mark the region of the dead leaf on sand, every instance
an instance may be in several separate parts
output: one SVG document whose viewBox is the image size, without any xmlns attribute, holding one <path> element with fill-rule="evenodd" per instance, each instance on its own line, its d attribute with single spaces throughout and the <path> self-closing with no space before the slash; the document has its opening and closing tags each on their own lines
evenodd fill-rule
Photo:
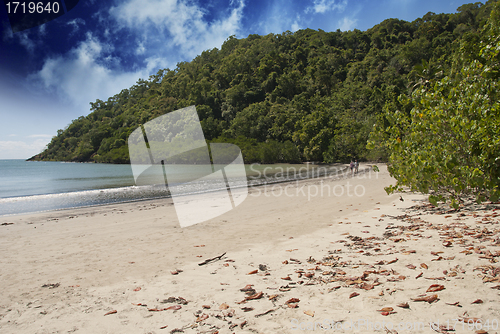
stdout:
<svg viewBox="0 0 500 334">
<path fill-rule="evenodd" d="M 196 321 L 196 322 L 200 322 L 205 320 L 209 318 L 210 317 L 206 314 L 203 314 L 197 318 Z"/>
<path fill-rule="evenodd" d="M 267 311 L 259 314 L 255 315 L 255 317 L 259 317 L 270 313 L 274 311 L 275 311 L 275 309 L 271 309 Z"/>
<path fill-rule="evenodd" d="M 412 300 L 417 302 L 422 301 L 426 302 L 431 303 L 438 300 L 438 295 L 436 294 L 432 294 L 434 295 L 426 296 L 421 296 L 416 298 L 412 298 Z"/>
<path fill-rule="evenodd" d="M 381 315 L 386 316 L 391 315 L 389 314 L 394 314 L 397 312 L 381 312 Z"/>
<path fill-rule="evenodd" d="M 114 310 L 110 311 L 103 315 L 105 316 L 113 314 L 116 314 L 117 312 L 117 310 Z"/>
<path fill-rule="evenodd" d="M 186 305 L 189 303 L 185 298 L 181 297 L 170 297 L 168 298 L 163 300 L 160 302 L 164 304 L 167 303 L 175 303 L 179 304 Z"/>
<path fill-rule="evenodd" d="M 247 300 L 252 300 L 259 299 L 263 297 L 263 292 L 259 292 L 257 293 L 256 293 L 252 295 L 245 298 Z"/>
<path fill-rule="evenodd" d="M 354 292 L 350 294 L 349 297 L 350 299 L 355 297 L 360 295 L 358 294 L 360 293 Z"/>
<path fill-rule="evenodd" d="M 148 309 L 148 311 L 153 312 L 157 312 L 169 310 L 178 310 L 182 308 L 182 306 L 180 305 L 175 305 L 165 308 L 159 308 L 161 309 L 156 308 Z"/>
<path fill-rule="evenodd" d="M 292 298 L 285 302 L 285 303 L 288 307 L 293 308 L 297 308 L 300 301 L 298 298 Z"/>
<path fill-rule="evenodd" d="M 434 284 L 430 286 L 426 291 L 427 292 L 435 292 L 440 291 L 445 289 L 446 288 L 442 285 L 436 284 Z"/>
<path fill-rule="evenodd" d="M 267 298 L 270 300 L 274 300 L 280 295 L 276 294 L 275 294 L 270 296 Z"/>
<path fill-rule="evenodd" d="M 263 292 L 258 292 L 260 293 L 256 293 L 247 297 L 243 300 L 237 303 L 240 304 L 244 303 L 249 300 L 254 300 L 259 299 L 263 297 Z"/>
<path fill-rule="evenodd" d="M 385 307 L 381 309 L 376 311 L 380 312 L 392 312 L 394 309 L 391 307 Z"/>
<path fill-rule="evenodd" d="M 308 315 L 312 317 L 314 317 L 315 312 L 310 310 L 306 310 L 308 311 L 304 311 L 304 314 Z"/>
<path fill-rule="evenodd" d="M 409 306 L 408 302 L 404 302 L 406 303 L 402 303 L 395 305 L 399 307 L 408 309 L 409 307 Z"/>
<path fill-rule="evenodd" d="M 288 300 L 285 302 L 285 304 L 296 303 L 300 302 L 300 299 L 296 298 L 292 298 Z"/>
<path fill-rule="evenodd" d="M 374 284 L 362 283 L 364 284 L 359 285 L 358 287 L 365 290 L 370 290 L 374 288 Z"/>
</svg>

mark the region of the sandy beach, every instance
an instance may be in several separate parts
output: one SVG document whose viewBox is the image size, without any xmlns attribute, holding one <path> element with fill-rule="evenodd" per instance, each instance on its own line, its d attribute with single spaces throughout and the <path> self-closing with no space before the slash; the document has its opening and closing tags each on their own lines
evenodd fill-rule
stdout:
<svg viewBox="0 0 500 334">
<path fill-rule="evenodd" d="M 358 175 L 320 178 L 251 188 L 247 199 L 233 210 L 209 221 L 184 228 L 180 228 L 172 201 L 164 199 L 6 217 L 0 217 L 0 333 L 308 333 L 313 332 L 374 333 L 500 333 L 500 267 L 497 263 L 500 252 L 500 204 L 468 205 L 455 212 L 447 206 L 433 207 L 419 194 L 387 195 L 383 188 L 395 182 L 389 175 L 384 165 L 379 165 L 380 172 L 374 173 L 369 165 L 362 164 Z"/>
</svg>

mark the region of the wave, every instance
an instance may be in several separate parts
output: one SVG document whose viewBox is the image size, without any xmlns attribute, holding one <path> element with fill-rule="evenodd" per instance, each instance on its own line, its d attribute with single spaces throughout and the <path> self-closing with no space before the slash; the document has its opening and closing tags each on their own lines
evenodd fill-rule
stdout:
<svg viewBox="0 0 500 334">
<path fill-rule="evenodd" d="M 176 195 L 190 195 L 222 190 L 226 188 L 210 182 L 210 180 L 206 181 L 187 184 L 183 183 L 173 185 L 168 188 L 164 185 L 127 186 L 123 187 L 87 190 L 59 193 L 0 198 L 0 216 L 32 213 L 101 205 L 164 198 L 171 198 L 170 190 L 172 189 Z M 286 174 L 279 177 L 274 176 L 268 177 L 249 177 L 246 183 L 240 179 L 232 181 L 241 181 L 232 183 L 232 187 L 252 187 L 267 184 L 295 181 L 295 180 L 321 176 L 320 174 L 312 175 L 309 173 L 295 173 L 291 175 Z"/>
</svg>

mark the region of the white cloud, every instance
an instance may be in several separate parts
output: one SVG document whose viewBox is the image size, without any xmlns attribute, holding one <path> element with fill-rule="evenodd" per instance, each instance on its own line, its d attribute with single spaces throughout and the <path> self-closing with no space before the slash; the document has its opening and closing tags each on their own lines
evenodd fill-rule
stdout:
<svg viewBox="0 0 500 334">
<path fill-rule="evenodd" d="M 46 36 L 47 32 L 46 30 L 46 26 L 47 25 L 43 24 L 38 27 L 38 34 L 41 36 Z"/>
<path fill-rule="evenodd" d="M 294 31 L 294 25 L 299 27 L 299 16 L 294 22 L 288 13 L 289 9 L 289 2 L 286 0 L 278 0 L 272 2 L 266 9 L 262 14 L 257 23 L 258 28 L 260 34 L 266 35 L 270 33 L 280 34 L 287 30 L 293 29 L 291 30 Z"/>
<path fill-rule="evenodd" d="M 297 19 L 295 22 L 294 20 L 294 24 L 293 22 L 291 26 L 291 31 L 294 32 L 301 29 L 301 27 L 298 22 Z"/>
<path fill-rule="evenodd" d="M 347 5 L 347 0 L 340 1 L 340 2 L 336 0 L 313 0 L 313 6 L 306 9 L 306 12 L 311 12 L 320 13 L 322 14 L 328 11 L 333 11 L 337 10 L 341 12 L 342 11 L 344 10 Z"/>
<path fill-rule="evenodd" d="M 117 22 L 121 28 L 127 28 L 143 32 L 141 38 L 144 48 L 153 47 L 158 48 L 159 43 L 164 43 L 159 48 L 168 48 L 177 47 L 183 57 L 193 58 L 205 50 L 220 46 L 226 40 L 228 36 L 237 34 L 240 28 L 244 4 L 243 0 L 232 1 L 233 8 L 225 12 L 221 11 L 226 15 L 209 23 L 204 20 L 204 10 L 193 2 L 182 0 L 129 0 L 110 9 L 110 14 Z M 159 36 L 161 37 L 161 42 L 151 42 Z M 137 51 L 143 52 L 141 47 Z"/>
<path fill-rule="evenodd" d="M 46 145 L 50 142 L 50 138 L 48 139 L 38 139 L 34 141 L 24 140 L 26 141 L 0 141 L 0 151 L 2 159 L 26 159 L 31 157 L 43 151 Z"/>
<path fill-rule="evenodd" d="M 19 32 L 14 35 L 17 37 L 20 44 L 25 47 L 28 52 L 33 53 L 36 46 L 35 42 L 29 38 L 28 33 L 29 32 Z"/>
<path fill-rule="evenodd" d="M 89 112 L 89 103 L 99 98 L 104 100 L 135 84 L 139 78 L 147 78 L 154 69 L 162 63 L 157 59 L 147 59 L 147 67 L 134 71 L 127 72 L 114 69 L 120 60 L 111 56 L 112 46 L 102 43 L 89 32 L 86 39 L 75 47 L 66 55 L 46 59 L 41 70 L 31 75 L 28 79 L 42 85 L 45 89 L 55 92 L 65 100 L 75 106 L 83 113 Z"/>
<path fill-rule="evenodd" d="M 43 38 L 47 33 L 45 25 L 41 25 L 37 28 L 18 32 L 14 34 L 11 27 L 5 22 L 2 22 L 3 34 L 2 39 L 6 42 L 16 42 L 23 46 L 31 55 L 35 54 L 35 49 L 41 45 L 43 45 Z"/>
<path fill-rule="evenodd" d="M 145 53 L 146 49 L 147 48 L 145 48 L 143 43 L 139 43 L 138 47 L 137 48 L 135 53 L 138 55 L 141 55 Z"/>
<path fill-rule="evenodd" d="M 292 23 L 291 24 L 290 29 L 293 33 L 294 32 L 298 30 L 303 29 L 303 21 L 300 15 L 298 14 L 297 13 L 295 21 Z"/>
<path fill-rule="evenodd" d="M 65 102 L 69 102 L 79 114 L 87 114 L 90 108 L 89 103 L 99 99 L 105 100 L 136 83 L 139 78 L 146 79 L 160 68 L 174 68 L 179 61 L 190 60 L 205 50 L 220 47 L 229 35 L 237 34 L 240 28 L 244 4 L 244 0 L 233 0 L 228 10 L 219 12 L 219 16 L 206 23 L 204 8 L 189 0 L 126 0 L 109 9 L 111 17 L 102 21 L 103 28 L 101 37 L 97 37 L 97 33 L 88 32 L 84 40 L 76 43 L 70 51 L 59 55 L 54 55 L 45 59 L 41 68 L 27 78 L 26 82 L 30 83 L 32 91 L 40 88 L 49 93 L 54 93 Z M 36 51 L 37 45 L 33 44 L 30 35 L 21 33 L 14 35 L 5 33 L 4 39 L 16 39 L 32 52 Z M 65 23 L 76 33 L 86 22 L 80 19 L 76 19 Z M 130 43 L 121 45 L 114 40 L 126 35 Z M 135 57 L 131 66 L 124 68 L 125 61 Z M 125 50 L 121 48 L 135 44 L 133 47 Z"/>
<path fill-rule="evenodd" d="M 72 27 L 72 30 L 70 34 L 71 35 L 75 34 L 78 30 L 79 31 L 81 25 L 85 25 L 85 20 L 84 20 L 80 18 L 76 18 L 65 23 L 67 24 L 67 25 Z"/>
<path fill-rule="evenodd" d="M 345 31 L 352 30 L 355 26 L 357 22 L 357 19 L 347 18 L 349 17 L 344 17 L 343 19 L 338 22 L 339 28 L 340 30 Z"/>
</svg>

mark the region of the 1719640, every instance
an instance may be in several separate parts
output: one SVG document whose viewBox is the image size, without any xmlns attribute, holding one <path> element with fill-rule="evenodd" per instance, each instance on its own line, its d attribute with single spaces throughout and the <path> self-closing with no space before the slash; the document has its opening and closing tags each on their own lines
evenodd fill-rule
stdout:
<svg viewBox="0 0 500 334">
<path fill-rule="evenodd" d="M 46 3 L 40 2 L 28 2 L 22 1 L 20 2 L 7 2 L 6 5 L 8 14 L 32 14 L 36 13 L 40 14 L 45 13 L 49 14 L 50 13 L 58 13 L 60 9 L 59 3 L 55 1 Z"/>
</svg>

